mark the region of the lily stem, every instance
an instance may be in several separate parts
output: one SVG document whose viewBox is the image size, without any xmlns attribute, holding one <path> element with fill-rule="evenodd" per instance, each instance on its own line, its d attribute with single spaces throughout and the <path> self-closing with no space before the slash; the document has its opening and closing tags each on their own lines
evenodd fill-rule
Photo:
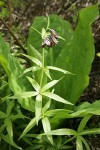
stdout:
<svg viewBox="0 0 100 150">
<path fill-rule="evenodd" d="M 52 66 L 53 64 L 53 51 L 51 47 L 50 49 L 50 62 Z"/>
<path fill-rule="evenodd" d="M 42 69 L 41 74 L 40 85 L 40 89 L 42 86 L 43 77 L 44 71 L 44 47 L 42 50 Z"/>
</svg>

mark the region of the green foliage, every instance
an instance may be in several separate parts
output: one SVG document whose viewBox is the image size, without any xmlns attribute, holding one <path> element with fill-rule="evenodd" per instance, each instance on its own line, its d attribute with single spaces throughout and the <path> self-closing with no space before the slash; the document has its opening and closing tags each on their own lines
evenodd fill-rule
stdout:
<svg viewBox="0 0 100 150">
<path fill-rule="evenodd" d="M 53 50 L 48 49 L 46 53 L 47 57 L 48 58 L 44 60 L 50 65 L 54 64 L 54 66 L 68 70 L 77 75 L 71 76 L 67 76 L 64 78 L 59 83 L 56 87 L 56 93 L 64 98 L 69 100 L 73 103 L 75 104 L 78 100 L 83 91 L 87 86 L 89 82 L 89 76 L 88 76 L 91 69 L 91 64 L 93 60 L 94 56 L 94 45 L 91 28 L 91 25 L 98 15 L 97 7 L 99 6 L 95 5 L 84 9 L 79 12 L 79 16 L 78 23 L 76 27 L 75 31 L 73 31 L 70 24 L 66 21 L 61 19 L 61 17 L 55 15 L 51 15 L 50 18 L 50 23 L 51 21 L 50 28 L 56 29 L 54 30 L 66 40 L 64 41 L 59 41 L 58 45 L 53 48 Z M 28 41 L 28 53 L 33 56 L 35 56 L 35 52 L 33 52 L 31 47 L 29 46 L 31 45 L 36 48 L 40 53 L 41 51 L 39 48 L 41 44 L 42 40 L 40 34 L 36 34 L 38 33 L 33 29 L 33 27 L 40 31 L 41 33 L 42 27 L 46 28 L 47 20 L 45 17 L 36 17 L 30 29 Z M 57 79 L 61 77 L 61 73 L 59 73 L 53 72 L 52 78 L 56 78 Z"/>
<path fill-rule="evenodd" d="M 6 7 L 6 3 L 2 0 L 0 0 L 0 17 L 5 18 L 3 17 L 7 17 L 9 13 Z"/>
<path fill-rule="evenodd" d="M 14 55 L 13 57 L 10 52 L 10 48 L 8 44 L 6 44 L 0 34 L 0 42 L 1 40 L 0 45 L 0 62 L 5 70 L 8 76 L 9 83 L 8 83 L 11 90 L 16 94 L 23 91 L 26 91 L 26 88 L 28 91 L 28 87 L 29 87 L 27 83 L 28 82 L 26 78 L 25 77 L 23 78 L 19 78 L 20 74 L 21 76 L 23 72 L 23 68 L 19 63 L 15 57 L 14 59 Z M 33 111 L 32 105 L 33 107 L 34 105 L 34 104 L 33 100 L 29 99 L 28 98 L 26 103 L 23 99 L 19 100 L 21 99 L 18 100 L 19 102 L 22 106 L 23 107 L 26 109 L 31 110 L 29 111 Z M 27 86 L 24 85 L 26 84 Z"/>
<path fill-rule="evenodd" d="M 71 26 L 68 22 L 63 20 L 59 17 L 55 15 L 51 15 L 49 21 L 49 17 L 37 17 L 34 22 L 30 29 L 28 41 L 27 43 L 28 47 L 28 55 L 24 54 L 20 55 L 25 57 L 23 58 L 31 61 L 27 68 L 19 63 L 19 59 L 14 57 L 11 53 L 9 45 L 5 41 L 0 34 L 0 62 L 6 73 L 8 77 L 8 82 L 2 81 L 0 91 L 5 91 L 5 86 L 10 90 L 1 96 L 1 104 L 3 107 L 0 106 L 0 135 L 1 145 L 2 149 L 7 149 L 9 146 L 9 149 L 23 149 L 27 150 L 36 149 L 50 150 L 61 149 L 74 149 L 74 144 L 72 147 L 72 139 L 76 140 L 76 150 L 83 150 L 84 146 L 88 150 L 90 150 L 90 147 L 83 135 L 100 134 L 100 129 L 98 128 L 89 129 L 86 124 L 93 115 L 100 115 L 100 101 L 97 101 L 92 104 L 86 102 L 77 106 L 70 110 L 68 108 L 77 102 L 82 92 L 88 84 L 89 79 L 88 75 L 90 71 L 94 55 L 94 47 L 90 24 L 95 20 L 98 15 L 98 11 L 97 4 L 84 9 L 80 11 L 79 16 L 79 20 L 75 31 L 72 30 Z M 58 34 L 63 37 L 58 36 L 54 42 L 59 39 L 59 43 L 54 48 L 52 45 L 50 49 L 46 47 L 44 48 L 41 47 L 42 40 L 50 37 L 52 28 L 56 30 Z M 77 130 L 69 128 L 66 122 L 73 118 L 80 118 L 80 122 Z M 65 123 L 65 127 L 63 129 L 62 123 Z M 4 147 L 6 142 L 6 148 Z M 61 103 L 63 104 L 61 108 Z"/>
</svg>

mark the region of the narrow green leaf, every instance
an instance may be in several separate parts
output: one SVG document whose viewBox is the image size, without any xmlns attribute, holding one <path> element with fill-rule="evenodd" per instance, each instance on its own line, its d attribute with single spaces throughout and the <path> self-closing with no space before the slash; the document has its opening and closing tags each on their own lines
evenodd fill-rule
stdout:
<svg viewBox="0 0 100 150">
<path fill-rule="evenodd" d="M 14 98 L 17 99 L 22 98 L 27 98 L 35 96 L 39 93 L 34 91 L 30 91 L 28 92 L 23 92 L 15 95 L 10 98 Z"/>
<path fill-rule="evenodd" d="M 3 132 L 6 127 L 6 124 L 3 124 L 0 128 L 0 134 Z"/>
<path fill-rule="evenodd" d="M 31 120 L 22 133 L 19 139 L 20 139 L 24 136 L 25 136 L 27 132 L 33 128 L 36 124 L 36 118 L 35 118 L 31 119 Z"/>
<path fill-rule="evenodd" d="M 53 110 L 49 110 L 46 112 L 46 116 L 52 117 L 55 116 L 55 118 L 59 118 L 60 119 L 64 117 L 65 115 L 67 119 L 67 115 L 72 112 L 71 110 L 61 109 L 55 109 Z"/>
<path fill-rule="evenodd" d="M 21 103 L 22 107 L 27 110 L 33 112 L 35 111 L 35 103 L 32 97 L 28 97 L 30 98 L 26 98 L 24 99 L 22 98 L 18 99 L 18 102 Z"/>
<path fill-rule="evenodd" d="M 49 108 L 51 104 L 51 98 L 49 98 L 47 102 L 44 106 L 42 110 L 43 113 L 45 114 L 45 113 Z M 55 92 L 54 91 L 54 89 L 53 89 L 51 93 Z"/>
<path fill-rule="evenodd" d="M 63 69 L 57 67 L 51 66 L 47 66 L 47 68 L 53 70 L 61 72 L 65 74 L 72 74 L 72 73 Z"/>
<path fill-rule="evenodd" d="M 45 29 L 43 27 L 42 30 L 42 39 L 44 39 L 45 38 L 47 34 Z"/>
<path fill-rule="evenodd" d="M 80 136 L 77 136 L 76 143 L 76 150 L 83 150 L 83 146 Z"/>
<path fill-rule="evenodd" d="M 51 102 L 51 100 L 48 100 L 46 104 L 44 106 L 42 110 L 44 114 L 46 111 L 47 111 L 50 106 Z"/>
<path fill-rule="evenodd" d="M 45 118 L 42 118 L 42 122 L 43 128 L 45 133 L 47 133 L 51 131 L 51 127 L 49 119 L 47 117 L 43 117 Z M 47 137 L 51 144 L 53 145 L 53 140 L 52 135 L 47 135 Z"/>
<path fill-rule="evenodd" d="M 42 56 L 40 52 L 38 51 L 29 43 L 29 48 L 31 52 L 31 54 L 29 55 L 33 56 L 42 62 Z"/>
<path fill-rule="evenodd" d="M 7 127 L 6 126 L 8 134 L 11 142 L 12 140 L 13 142 L 13 134 L 12 123 L 10 119 L 8 118 L 6 118 L 5 121 L 5 123 Z"/>
<path fill-rule="evenodd" d="M 45 67 L 44 70 L 45 73 L 50 80 L 52 80 L 52 78 L 50 74 L 49 69 Z"/>
<path fill-rule="evenodd" d="M 87 135 L 96 134 L 100 134 L 100 128 L 93 128 L 95 129 L 90 129 L 81 131 L 79 134 L 80 135 Z"/>
<path fill-rule="evenodd" d="M 87 110 L 88 109 L 85 109 L 81 110 L 74 112 L 70 114 L 69 113 L 69 117 L 73 118 L 78 117 L 83 117 L 90 114 Z"/>
<path fill-rule="evenodd" d="M 1 110 L 0 113 L 0 118 L 5 118 L 6 117 L 5 112 L 4 114 Z"/>
<path fill-rule="evenodd" d="M 10 75 L 10 73 L 8 67 L 7 68 L 8 64 L 7 59 L 1 54 L 0 55 L 0 62 L 3 67 L 5 70 L 8 76 Z M 0 48 L 1 48 L 1 47 L 0 46 Z M 0 52 L 1 53 L 1 50 Z"/>
<path fill-rule="evenodd" d="M 1 85 L 0 90 L 1 90 L 8 85 L 8 82 L 4 81 L 5 80 L 0 79 L 0 83 Z"/>
<path fill-rule="evenodd" d="M 67 129 L 64 128 L 62 129 L 53 130 L 51 131 L 46 133 L 46 135 L 72 135 L 76 136 L 77 134 L 78 133 L 74 130 L 70 129 L 65 128 Z"/>
<path fill-rule="evenodd" d="M 99 57 L 100 57 L 100 53 L 95 54 Z"/>
<path fill-rule="evenodd" d="M 34 146 L 29 146 L 26 148 L 24 149 L 27 150 L 32 150 L 33 148 L 34 147 L 34 150 L 41 150 L 42 147 L 43 149 L 43 144 L 37 144 L 39 145 L 35 144 L 34 145 Z"/>
<path fill-rule="evenodd" d="M 79 111 L 84 109 L 88 107 L 89 105 L 91 108 L 91 104 L 88 102 L 83 102 L 83 103 L 78 105 L 78 106 L 75 107 L 76 111 Z"/>
<path fill-rule="evenodd" d="M 91 150 L 89 145 L 85 139 L 81 136 L 81 139 L 85 146 L 87 150 Z"/>
<path fill-rule="evenodd" d="M 25 70 L 21 76 L 27 73 L 28 72 L 32 71 L 33 72 L 37 71 L 37 70 L 41 69 L 41 68 L 37 66 L 32 66 L 34 67 L 30 67 Z"/>
<path fill-rule="evenodd" d="M 40 61 L 34 57 L 28 55 L 22 54 L 22 55 L 26 57 L 36 64 L 37 66 L 42 67 L 42 65 L 41 61 Z"/>
<path fill-rule="evenodd" d="M 10 115 L 11 111 L 15 104 L 14 100 L 10 101 L 8 101 L 6 113 L 7 117 L 8 116 Z"/>
<path fill-rule="evenodd" d="M 42 95 L 38 94 L 36 97 L 35 107 L 35 111 L 36 121 L 38 125 L 38 122 L 40 118 L 40 117 L 42 114 Z"/>
<path fill-rule="evenodd" d="M 37 81 L 32 78 L 27 76 L 28 79 L 36 91 L 39 92 L 40 88 L 39 84 L 36 82 Z"/>
<path fill-rule="evenodd" d="M 2 139 L 11 145 L 18 149 L 22 150 L 22 148 L 17 145 L 15 145 L 17 144 L 13 142 L 15 141 L 10 141 L 9 136 L 7 135 L 2 135 Z"/>
<path fill-rule="evenodd" d="M 30 141 L 30 139 L 26 137 L 23 137 L 24 144 L 25 143 L 29 145 L 33 146 L 32 141 Z"/>
<path fill-rule="evenodd" d="M 57 95 L 49 92 L 45 92 L 41 94 L 52 99 L 56 101 L 61 102 L 66 104 L 73 105 L 73 104 L 64 99 Z"/>
<path fill-rule="evenodd" d="M 42 37 L 41 32 L 39 32 L 36 28 L 32 27 L 31 28 L 41 35 Z"/>
<path fill-rule="evenodd" d="M 13 121 L 17 119 L 22 118 L 22 119 L 26 118 L 28 117 L 26 117 L 21 113 L 20 113 L 16 115 L 11 114 L 10 117 L 11 120 Z"/>
<path fill-rule="evenodd" d="M 35 138 L 39 140 L 43 139 L 42 138 L 42 135 L 40 134 L 26 134 L 26 137 L 30 137 Z"/>
<path fill-rule="evenodd" d="M 52 87 L 56 84 L 58 84 L 56 83 L 60 81 L 58 80 L 54 80 L 48 83 L 43 87 L 42 86 L 41 92 L 45 92 L 46 91 Z"/>
<path fill-rule="evenodd" d="M 90 118 L 91 116 L 92 115 L 87 115 L 89 116 L 84 117 L 81 121 L 80 123 L 77 131 L 78 131 L 78 134 L 80 132 L 85 128 L 86 124 Z"/>
</svg>

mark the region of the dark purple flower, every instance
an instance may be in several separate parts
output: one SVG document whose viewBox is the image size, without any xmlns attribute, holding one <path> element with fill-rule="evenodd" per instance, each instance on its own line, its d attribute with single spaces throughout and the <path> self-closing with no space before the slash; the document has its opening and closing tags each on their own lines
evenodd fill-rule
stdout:
<svg viewBox="0 0 100 150">
<path fill-rule="evenodd" d="M 59 38 L 58 34 L 54 31 L 56 30 L 50 29 L 50 33 L 47 37 L 43 39 L 42 46 L 43 49 L 45 46 L 49 47 L 49 48 L 57 45 L 58 41 L 57 39 Z"/>
</svg>

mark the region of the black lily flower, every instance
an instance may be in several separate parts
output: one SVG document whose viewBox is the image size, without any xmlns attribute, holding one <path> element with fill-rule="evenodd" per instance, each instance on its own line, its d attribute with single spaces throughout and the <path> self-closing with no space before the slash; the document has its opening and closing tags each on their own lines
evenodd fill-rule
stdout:
<svg viewBox="0 0 100 150">
<path fill-rule="evenodd" d="M 46 37 L 44 38 L 42 44 L 42 48 L 46 47 L 46 46 L 50 48 L 51 47 L 56 46 L 58 42 L 58 40 L 57 40 L 59 37 L 55 30 L 51 29 L 50 30 L 50 34 Z"/>
</svg>

